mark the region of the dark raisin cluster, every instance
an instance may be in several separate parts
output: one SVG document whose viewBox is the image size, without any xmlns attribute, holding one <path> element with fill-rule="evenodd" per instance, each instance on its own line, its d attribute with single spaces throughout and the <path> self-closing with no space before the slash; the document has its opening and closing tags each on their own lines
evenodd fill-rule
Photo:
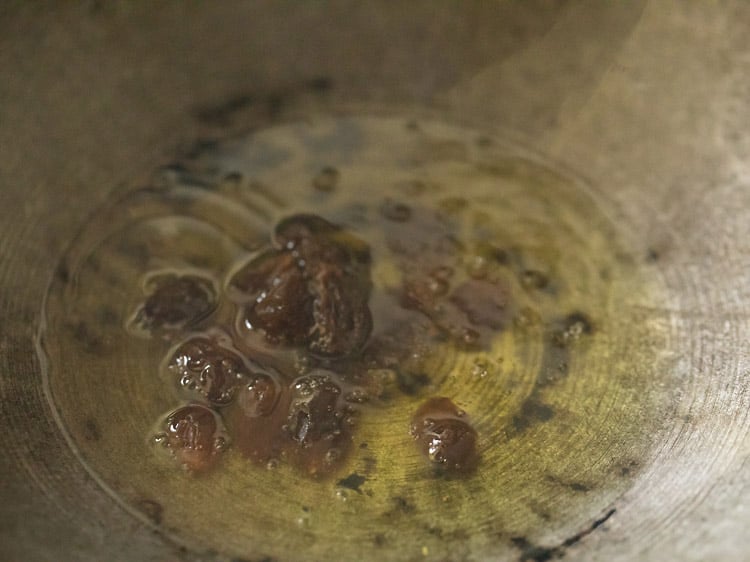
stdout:
<svg viewBox="0 0 750 562">
<path fill-rule="evenodd" d="M 421 340 L 428 341 L 436 331 L 464 345 L 477 345 L 484 332 L 501 330 L 507 318 L 507 289 L 488 280 L 470 279 L 452 288 L 453 269 L 447 265 L 428 267 L 425 260 L 440 264 L 453 258 L 456 248 L 448 236 L 433 238 L 417 229 L 417 235 L 392 230 L 390 245 L 398 247 L 404 276 L 403 286 L 394 298 L 394 325 L 374 340 L 371 303 L 371 253 L 368 245 L 352 233 L 313 214 L 296 214 L 277 223 L 269 243 L 233 270 L 220 292 L 206 274 L 168 272 L 150 275 L 144 287 L 145 298 L 130 319 L 136 333 L 163 337 L 174 344 L 164 362 L 164 369 L 187 403 L 166 415 L 155 438 L 184 468 L 197 473 L 212 468 L 230 443 L 254 462 L 271 466 L 283 461 L 314 477 L 335 472 L 349 453 L 362 403 L 383 395 L 382 381 L 367 374 L 397 367 L 397 388 L 413 395 L 425 377 L 400 368 Z M 430 399 L 415 415 L 411 431 L 422 450 L 438 467 L 451 471 L 472 470 L 476 460 L 476 433 L 463 414 L 446 398 Z M 412 220 L 412 210 L 390 206 L 385 218 L 402 226 Z"/>
</svg>

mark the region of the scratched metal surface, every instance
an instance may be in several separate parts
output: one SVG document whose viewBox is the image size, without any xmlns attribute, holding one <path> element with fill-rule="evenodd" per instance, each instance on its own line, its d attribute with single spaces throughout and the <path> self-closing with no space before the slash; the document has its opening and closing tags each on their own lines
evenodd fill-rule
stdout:
<svg viewBox="0 0 750 562">
<path fill-rule="evenodd" d="M 0 10 L 0 356 L 0 443 L 0 559 L 13 560 L 189 560 L 222 555 L 192 553 L 121 508 L 90 476 L 69 449 L 45 400 L 35 346 L 42 300 L 58 259 L 89 216 L 115 191 L 136 185 L 148 172 L 196 142 L 285 117 L 355 105 L 449 112 L 473 123 L 496 123 L 533 150 L 582 173 L 607 203 L 609 215 L 629 234 L 631 247 L 649 257 L 667 290 L 664 302 L 648 312 L 669 328 L 673 365 L 669 415 L 654 434 L 655 444 L 633 484 L 598 518 L 567 536 L 548 536 L 536 545 L 518 543 L 500 554 L 506 559 L 659 560 L 746 559 L 750 491 L 748 419 L 750 358 L 747 351 L 750 255 L 750 105 L 750 48 L 746 39 L 750 9 L 745 3 L 634 2 L 620 5 L 571 1 L 560 2 L 448 4 L 412 3 L 407 6 L 336 3 L 182 3 L 152 8 L 133 3 L 65 5 L 46 10 L 17 3 Z"/>
</svg>

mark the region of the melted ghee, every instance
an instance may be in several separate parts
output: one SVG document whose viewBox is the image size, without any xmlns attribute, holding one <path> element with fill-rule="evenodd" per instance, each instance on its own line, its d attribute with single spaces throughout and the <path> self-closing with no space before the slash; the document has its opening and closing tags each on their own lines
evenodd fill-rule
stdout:
<svg viewBox="0 0 750 562">
<path fill-rule="evenodd" d="M 431 120 L 415 124 L 396 117 L 342 117 L 279 125 L 208 149 L 156 174 L 150 187 L 131 192 L 97 215 L 74 242 L 61 264 L 46 301 L 43 344 L 48 361 L 49 396 L 75 449 L 94 476 L 123 504 L 148 517 L 165 533 L 201 552 L 218 552 L 233 558 L 421 560 L 427 553 L 438 558 L 502 558 L 527 545 L 579 530 L 611 507 L 631 483 L 650 448 L 664 405 L 660 387 L 668 370 L 658 352 L 667 333 L 634 305 L 634 299 L 658 303 L 662 289 L 633 254 L 585 185 L 572 174 L 497 139 Z M 232 271 L 266 243 L 273 225 L 287 215 L 312 212 L 348 229 L 371 245 L 373 338 L 390 334 L 404 319 L 394 302 L 404 280 L 406 261 L 399 257 L 399 243 L 411 251 L 433 252 L 439 266 L 443 241 L 451 247 L 446 254 L 458 281 L 496 275 L 507 285 L 511 303 L 507 322 L 477 346 L 461 346 L 452 338 L 423 339 L 400 360 L 401 373 L 377 366 L 392 391 L 362 409 L 350 453 L 333 479 L 313 481 L 281 461 L 258 467 L 229 446 L 216 470 L 199 476 L 177 471 L 174 463 L 153 453 L 153 424 L 184 400 L 162 367 L 171 342 L 128 332 L 128 322 L 143 297 L 143 282 L 154 271 L 199 272 L 223 290 Z M 478 467 L 463 478 L 433 472 L 408 432 L 413 414 L 426 398 L 446 396 L 468 414 L 477 433 Z M 233 309 L 225 301 L 197 328 L 233 323 Z"/>
</svg>

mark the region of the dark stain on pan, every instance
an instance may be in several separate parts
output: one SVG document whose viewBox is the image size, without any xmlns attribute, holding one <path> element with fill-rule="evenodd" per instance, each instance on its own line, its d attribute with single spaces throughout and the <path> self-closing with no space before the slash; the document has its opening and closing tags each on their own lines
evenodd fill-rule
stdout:
<svg viewBox="0 0 750 562">
<path fill-rule="evenodd" d="M 352 490 L 360 494 L 362 494 L 361 486 L 366 482 L 367 478 L 355 472 L 342 479 L 337 482 L 337 486 L 338 486 Z"/>
<path fill-rule="evenodd" d="M 58 267 L 56 271 L 56 276 L 62 283 L 67 284 L 70 279 L 70 274 L 68 266 L 63 260 Z"/>
<path fill-rule="evenodd" d="M 539 389 L 553 384 L 568 374 L 571 349 L 584 337 L 591 335 L 594 331 L 594 324 L 587 315 L 581 312 L 573 312 L 565 317 L 552 323 L 548 336 L 542 361 L 542 365 L 535 386 Z"/>
<path fill-rule="evenodd" d="M 86 352 L 93 355 L 97 355 L 103 351 L 103 340 L 93 332 L 87 324 L 83 321 L 80 321 L 71 323 L 70 328 L 70 332 L 76 341 L 81 344 L 81 348 Z"/>
<path fill-rule="evenodd" d="M 101 440 L 101 434 L 99 428 L 97 424 L 93 419 L 89 418 L 84 422 L 83 427 L 83 437 L 88 441 L 94 442 Z"/>
<path fill-rule="evenodd" d="M 143 499 L 137 503 L 138 509 L 146 515 L 153 523 L 157 525 L 161 524 L 163 511 L 162 505 L 155 501 L 148 499 Z"/>
<path fill-rule="evenodd" d="M 415 505 L 409 500 L 402 496 L 395 496 L 391 498 L 392 504 L 392 508 L 383 514 L 387 518 L 391 518 L 403 515 L 412 515 L 415 513 L 416 509 Z"/>
<path fill-rule="evenodd" d="M 253 92 L 245 90 L 236 91 L 219 103 L 200 105 L 192 111 L 193 116 L 199 123 L 213 127 L 227 127 L 233 124 L 239 115 L 244 112 L 253 112 L 255 117 L 264 116 L 272 121 L 276 120 L 283 112 L 287 105 L 296 97 L 312 94 L 318 96 L 328 94 L 333 88 L 333 80 L 327 76 L 318 76 L 297 84 L 265 93 Z"/>
<path fill-rule="evenodd" d="M 256 101 L 256 97 L 252 94 L 248 92 L 239 92 L 229 96 L 222 104 L 214 106 L 206 106 L 197 108 L 194 112 L 195 117 L 199 122 L 214 124 L 228 124 L 232 116 L 237 112 L 247 107 Z"/>
<path fill-rule="evenodd" d="M 192 160 L 196 159 L 204 155 L 208 151 L 215 150 L 218 144 L 218 140 L 208 137 L 203 137 L 195 140 L 185 153 L 185 158 Z"/>
<path fill-rule="evenodd" d="M 521 550 L 521 554 L 517 561 L 522 562 L 546 562 L 550 560 L 562 558 L 566 553 L 566 549 L 578 543 L 587 536 L 600 527 L 616 513 L 616 509 L 612 508 L 600 518 L 595 520 L 590 526 L 566 539 L 558 545 L 551 547 L 538 546 L 530 543 L 526 537 L 515 537 L 511 538 L 512 544 Z"/>
<path fill-rule="evenodd" d="M 552 385 L 568 375 L 569 370 L 571 349 L 582 339 L 594 333 L 594 325 L 589 316 L 582 312 L 576 311 L 560 319 L 553 322 L 548 330 L 542 362 L 535 384 L 531 392 L 522 404 L 519 410 L 512 418 L 512 432 L 516 434 L 521 433 L 536 423 L 549 421 L 554 415 L 554 409 L 543 402 L 541 394 L 544 388 Z"/>
<path fill-rule="evenodd" d="M 536 393 L 532 393 L 522 404 L 519 412 L 512 417 L 512 425 L 516 433 L 520 433 L 527 429 L 536 423 L 549 421 L 554 415 L 554 411 L 551 406 L 542 403 Z"/>
<path fill-rule="evenodd" d="M 632 475 L 636 471 L 640 468 L 641 464 L 640 462 L 634 459 L 628 459 L 619 464 L 619 475 L 623 477 L 628 477 Z"/>
<path fill-rule="evenodd" d="M 308 86 L 311 91 L 322 94 L 327 93 L 332 90 L 334 86 L 334 82 L 332 78 L 328 76 L 320 76 L 313 78 L 309 81 Z"/>
<path fill-rule="evenodd" d="M 409 396 L 414 396 L 420 393 L 430 382 L 430 377 L 423 373 L 414 373 L 406 371 L 398 370 L 396 374 L 396 378 L 398 387 L 401 392 Z"/>
<path fill-rule="evenodd" d="M 545 477 L 551 483 L 568 488 L 575 492 L 584 493 L 589 491 L 593 488 L 591 486 L 582 482 L 576 481 L 569 481 L 562 478 L 557 475 L 549 474 Z"/>
</svg>

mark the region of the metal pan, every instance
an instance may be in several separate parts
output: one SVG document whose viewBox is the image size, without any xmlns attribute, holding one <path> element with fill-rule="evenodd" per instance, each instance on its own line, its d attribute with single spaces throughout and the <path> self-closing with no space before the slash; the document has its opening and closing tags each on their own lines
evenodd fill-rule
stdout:
<svg viewBox="0 0 750 562">
<path fill-rule="evenodd" d="M 0 458 L 0 558 L 7 560 L 311 560 L 329 558 L 416 560 L 669 560 L 746 559 L 747 539 L 749 364 L 747 348 L 750 256 L 750 188 L 747 184 L 750 152 L 750 49 L 747 42 L 750 8 L 744 3 L 641 2 L 618 3 L 570 2 L 388 3 L 193 2 L 155 6 L 129 2 L 34 6 L 14 2 L 0 11 L 0 311 L 0 387 L 3 454 Z M 564 443 L 581 454 L 538 458 L 545 468 L 524 493 L 515 491 L 522 515 L 510 513 L 500 487 L 467 488 L 462 529 L 452 529 L 417 496 L 391 494 L 368 542 L 348 540 L 350 530 L 365 528 L 366 495 L 345 486 L 340 525 L 324 527 L 302 514 L 271 539 L 249 524 L 234 542 L 219 540 L 222 506 L 205 506 L 207 523 L 190 537 L 160 502 L 136 495 L 136 479 L 114 478 L 81 459 L 87 445 L 96 450 L 97 427 L 70 430 L 69 411 L 51 398 L 45 355 L 38 349 L 44 302 L 63 257 L 111 201 L 151 181 L 153 171 L 219 142 L 278 125 L 341 116 L 373 115 L 419 123 L 445 122 L 470 131 L 498 131 L 502 142 L 576 180 L 585 196 L 570 207 L 577 213 L 593 200 L 592 233 L 600 220 L 611 226 L 635 271 L 658 289 L 639 299 L 639 285 L 620 300 L 622 321 L 643 337 L 619 344 L 648 366 L 622 403 L 605 383 L 588 436 Z M 386 469 L 372 477 L 372 490 L 410 489 Z M 658 398 L 658 409 L 640 412 L 635 390 Z M 263 497 L 237 498 L 248 509 L 275 509 Z M 643 419 L 609 434 L 598 420 L 619 420 Z M 343 477 L 332 483 L 302 483 L 336 495 Z M 554 481 L 555 475 L 571 473 L 577 478 Z"/>
</svg>

